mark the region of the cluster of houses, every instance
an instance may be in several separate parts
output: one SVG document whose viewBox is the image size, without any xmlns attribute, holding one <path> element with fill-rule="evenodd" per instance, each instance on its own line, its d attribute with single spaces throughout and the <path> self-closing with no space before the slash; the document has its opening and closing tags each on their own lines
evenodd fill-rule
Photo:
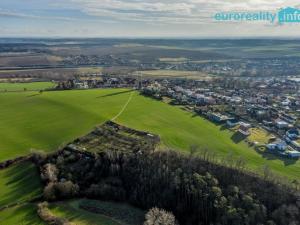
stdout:
<svg viewBox="0 0 300 225">
<path fill-rule="evenodd" d="M 284 135 L 284 139 L 278 139 L 275 141 L 267 145 L 267 148 L 268 150 L 283 156 L 286 156 L 292 158 L 299 158 L 300 156 L 300 134 L 299 130 L 294 128 L 287 131 L 285 137 Z"/>
<path fill-rule="evenodd" d="M 238 132 L 243 135 L 248 136 L 251 134 L 250 127 L 259 127 L 266 130 L 278 138 L 265 145 L 270 152 L 281 154 L 279 155 L 295 158 L 300 157 L 299 139 L 300 109 L 300 83 L 283 80 L 269 80 L 255 81 L 247 83 L 241 81 L 240 85 L 236 80 L 234 85 L 225 80 L 200 82 L 190 81 L 183 82 L 168 80 L 155 80 L 148 85 L 142 88 L 142 93 L 158 99 L 165 97 L 171 98 L 171 104 L 186 105 L 193 107 L 194 111 L 217 123 L 226 123 L 228 127 L 238 127 Z"/>
<path fill-rule="evenodd" d="M 96 76 L 82 77 L 78 76 L 78 78 L 64 81 L 59 81 L 57 84 L 56 89 L 62 90 L 79 89 L 83 89 L 102 88 L 132 88 L 137 86 L 138 80 L 135 78 L 128 77 L 124 76 L 118 76 L 114 77 L 110 76 L 106 76 L 102 75 L 104 76 Z"/>
<path fill-rule="evenodd" d="M 235 127 L 240 134 L 246 136 L 251 135 L 251 128 L 258 127 L 267 131 L 272 134 L 276 138 L 265 145 L 269 151 L 283 156 L 292 157 L 300 157 L 299 139 L 300 119 L 300 82 L 287 79 L 270 79 L 266 80 L 262 79 L 244 80 L 243 78 L 237 79 L 232 79 L 220 78 L 212 80 L 172 79 L 159 79 L 143 78 L 132 76 L 116 76 L 102 75 L 100 76 L 78 77 L 78 78 L 59 82 L 56 88 L 64 90 L 69 89 L 110 88 L 134 88 L 140 90 L 142 94 L 158 99 L 165 97 L 170 98 L 170 104 L 186 105 L 197 113 L 216 123 L 226 123 L 227 127 Z"/>
</svg>

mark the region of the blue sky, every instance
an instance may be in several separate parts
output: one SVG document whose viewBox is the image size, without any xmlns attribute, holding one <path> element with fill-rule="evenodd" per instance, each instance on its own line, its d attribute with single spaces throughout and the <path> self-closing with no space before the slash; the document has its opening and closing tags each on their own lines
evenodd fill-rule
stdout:
<svg viewBox="0 0 300 225">
<path fill-rule="evenodd" d="M 300 33 L 299 24 L 279 26 L 275 24 L 258 23 L 217 22 L 212 18 L 215 13 L 226 11 L 247 11 L 268 10 L 275 11 L 280 8 L 289 6 L 298 8 L 300 4 L 298 0 L 195 0 L 94 0 L 0 0 L 0 36 L 3 37 L 220 37 L 243 36 L 290 36 L 299 37 Z"/>
</svg>

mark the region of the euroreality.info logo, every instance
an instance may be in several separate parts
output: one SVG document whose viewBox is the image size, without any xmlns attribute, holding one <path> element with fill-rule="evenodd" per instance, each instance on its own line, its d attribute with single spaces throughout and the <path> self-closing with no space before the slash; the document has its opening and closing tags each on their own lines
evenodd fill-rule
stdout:
<svg viewBox="0 0 300 225">
<path fill-rule="evenodd" d="M 219 12 L 214 15 L 214 19 L 218 21 L 267 21 L 271 23 L 276 23 L 276 22 L 280 24 L 289 23 L 300 23 L 300 9 L 295 8 L 291 7 L 286 7 L 288 8 L 281 9 L 277 12 L 266 11 L 248 12 Z"/>
</svg>

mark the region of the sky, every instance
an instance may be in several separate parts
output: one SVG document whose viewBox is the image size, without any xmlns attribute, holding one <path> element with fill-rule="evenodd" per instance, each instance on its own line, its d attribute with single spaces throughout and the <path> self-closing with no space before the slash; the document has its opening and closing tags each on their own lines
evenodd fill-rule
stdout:
<svg viewBox="0 0 300 225">
<path fill-rule="evenodd" d="M 281 8 L 290 7 L 295 7 L 300 8 L 300 4 L 299 0 L 142 0 L 23 0 L 0 0 L 0 37 L 122 37 L 158 37 L 191 38 L 214 37 L 218 38 L 227 37 L 266 37 L 270 36 L 279 37 L 300 37 L 300 23 L 280 25 L 266 21 L 247 22 L 237 21 L 239 22 L 217 21 L 214 19 L 214 15 L 219 12 L 239 12 L 276 11 Z"/>
</svg>

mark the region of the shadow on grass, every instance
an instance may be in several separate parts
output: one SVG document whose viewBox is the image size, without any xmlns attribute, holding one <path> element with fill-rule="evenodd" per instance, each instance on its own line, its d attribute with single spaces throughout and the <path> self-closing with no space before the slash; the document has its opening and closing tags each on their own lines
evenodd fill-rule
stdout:
<svg viewBox="0 0 300 225">
<path fill-rule="evenodd" d="M 263 157 L 264 159 L 269 160 L 279 160 L 283 162 L 285 166 L 288 166 L 296 164 L 299 159 L 288 158 L 283 156 L 277 155 L 275 153 L 269 152 L 265 150 L 264 151 L 257 148 L 255 148 L 255 151 Z"/>
<path fill-rule="evenodd" d="M 34 204 L 28 203 L 30 204 L 27 204 L 21 205 L 6 209 L 4 211 L 8 216 L 2 221 L 0 217 L 0 224 L 2 225 L 2 222 L 6 222 L 6 220 L 11 220 L 16 221 L 19 223 L 17 224 L 28 225 L 45 225 L 45 223 L 41 220 L 37 214 L 37 206 Z"/>
<path fill-rule="evenodd" d="M 0 192 L 0 207 L 13 204 L 19 202 L 29 201 L 30 200 L 41 195 L 41 187 L 42 187 L 37 168 L 33 164 L 29 163 L 22 163 L 15 166 L 5 169 L 5 173 L 1 174 L 0 179 L 4 179 L 6 181 L 3 192 Z"/>
<path fill-rule="evenodd" d="M 98 98 L 102 98 L 114 96 L 126 93 L 132 92 L 135 90 L 128 90 L 124 91 L 116 92 L 109 94 L 108 94 L 101 96 L 96 97 Z"/>
<path fill-rule="evenodd" d="M 67 202 L 60 202 L 55 204 L 51 206 L 50 205 L 50 209 L 53 214 L 53 215 L 57 216 L 61 218 L 64 218 L 74 223 L 74 225 L 77 221 L 81 221 L 87 224 L 100 225 L 104 224 L 111 225 L 119 225 L 124 224 L 118 221 L 117 221 L 113 218 L 100 214 L 90 212 L 71 205 Z"/>
<path fill-rule="evenodd" d="M 245 140 L 246 138 L 246 136 L 238 132 L 236 132 L 231 136 L 231 140 L 235 143 L 239 143 Z"/>
<path fill-rule="evenodd" d="M 224 124 L 220 126 L 220 131 L 227 130 L 229 128 L 225 125 L 227 124 Z"/>
<path fill-rule="evenodd" d="M 26 96 L 27 97 L 29 98 L 34 97 L 40 95 L 40 93 L 36 93 L 38 94 L 34 94 Z"/>
<path fill-rule="evenodd" d="M 193 118 L 196 117 L 200 117 L 200 115 L 196 113 L 193 113 L 191 117 Z"/>
<path fill-rule="evenodd" d="M 25 213 L 24 220 L 24 224 L 33 225 L 40 225 L 45 223 L 40 219 L 40 218 L 37 213 L 37 206 L 33 204 L 27 204 L 23 206 L 22 206 L 17 209 L 16 213 L 17 215 L 19 210 L 19 213 Z"/>
</svg>

